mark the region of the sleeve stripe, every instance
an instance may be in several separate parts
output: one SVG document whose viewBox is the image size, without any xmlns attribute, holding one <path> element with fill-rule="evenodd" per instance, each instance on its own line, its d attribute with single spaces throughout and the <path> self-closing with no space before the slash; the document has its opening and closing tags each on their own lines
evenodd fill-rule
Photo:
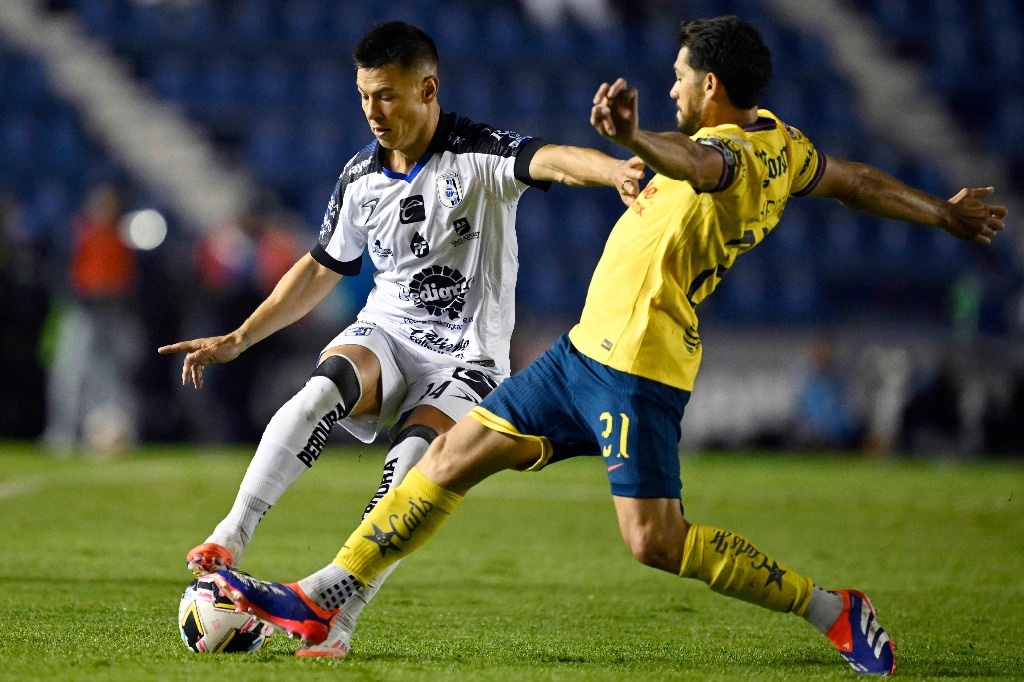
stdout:
<svg viewBox="0 0 1024 682">
<path fill-rule="evenodd" d="M 808 194 L 814 190 L 821 180 L 825 171 L 827 164 L 827 158 L 825 154 L 816 151 L 818 158 L 818 163 L 816 171 L 814 175 L 806 186 L 797 192 L 792 193 L 792 196 L 800 197 Z"/>
<path fill-rule="evenodd" d="M 725 189 L 731 178 L 730 167 L 724 153 L 722 153 L 722 173 L 719 181 L 715 188 L 711 191 L 715 192 Z"/>
<path fill-rule="evenodd" d="M 344 262 L 339 261 L 333 257 L 318 243 L 310 252 L 310 255 L 320 264 L 327 268 L 344 276 L 353 276 L 358 275 L 361 270 L 362 260 L 362 254 L 355 260 Z"/>
</svg>

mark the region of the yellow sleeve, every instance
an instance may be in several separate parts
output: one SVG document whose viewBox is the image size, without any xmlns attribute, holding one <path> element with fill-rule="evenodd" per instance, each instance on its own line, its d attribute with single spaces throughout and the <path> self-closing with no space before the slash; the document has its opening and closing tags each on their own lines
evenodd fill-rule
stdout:
<svg viewBox="0 0 1024 682">
<path fill-rule="evenodd" d="M 790 155 L 791 167 L 797 169 L 794 174 L 790 191 L 791 196 L 803 196 L 811 192 L 818 184 L 825 170 L 827 162 L 826 156 L 818 151 L 806 136 L 797 129 L 787 125 L 785 129 L 792 143 L 788 146 L 791 151 Z"/>
</svg>

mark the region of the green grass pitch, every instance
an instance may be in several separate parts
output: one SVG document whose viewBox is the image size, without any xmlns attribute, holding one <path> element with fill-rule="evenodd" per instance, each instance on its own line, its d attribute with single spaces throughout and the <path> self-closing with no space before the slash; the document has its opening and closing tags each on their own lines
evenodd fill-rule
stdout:
<svg viewBox="0 0 1024 682">
<path fill-rule="evenodd" d="M 0 680 L 614 680 L 851 679 L 855 676 L 825 640 L 802 620 L 720 597 L 699 584 L 637 565 L 620 539 L 602 466 L 591 458 L 566 462 L 537 474 L 502 473 L 478 487 L 433 541 L 402 565 L 363 616 L 349 660 L 296 659 L 294 642 L 278 634 L 256 655 L 196 655 L 185 650 L 175 622 L 179 595 L 189 578 L 184 568 L 184 552 L 205 537 L 230 506 L 250 452 L 151 447 L 121 461 L 54 460 L 26 446 L 0 445 Z M 744 534 L 770 555 L 827 587 L 856 587 L 869 593 L 897 645 L 898 675 L 916 679 L 966 677 L 1011 679 L 1024 676 L 1024 466 L 1005 463 L 953 465 L 762 454 L 683 457 L 684 496 L 689 518 Z M 330 561 L 378 484 L 382 450 L 334 446 L 264 519 L 242 565 L 260 578 L 296 580 Z"/>
</svg>

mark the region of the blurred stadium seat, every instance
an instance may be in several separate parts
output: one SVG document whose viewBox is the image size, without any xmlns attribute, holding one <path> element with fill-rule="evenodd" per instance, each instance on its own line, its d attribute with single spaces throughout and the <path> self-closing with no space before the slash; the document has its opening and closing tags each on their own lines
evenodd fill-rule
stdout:
<svg viewBox="0 0 1024 682">
<path fill-rule="evenodd" d="M 652 12 L 603 29 L 588 29 L 570 21 L 545 30 L 531 24 L 517 2 L 446 3 L 442 11 L 430 0 L 339 2 L 328 0 L 196 0 L 192 2 L 117 0 L 66 0 L 60 2 L 91 36 L 108 44 L 163 98 L 176 104 L 223 147 L 224 156 L 247 164 L 260 181 L 315 228 L 337 173 L 346 160 L 369 140 L 352 81 L 351 44 L 376 21 L 401 17 L 423 25 L 437 41 L 442 57 L 442 105 L 481 120 L 561 142 L 609 147 L 586 124 L 591 94 L 598 83 L 624 72 L 641 87 L 645 121 L 654 128 L 671 126 L 669 63 L 674 59 L 676 19 Z M 815 200 L 799 200 L 759 256 L 745 255 L 723 284 L 722 301 L 706 314 L 740 322 L 779 321 L 810 323 L 840 318 L 851 297 L 839 290 L 872 275 L 889 288 L 928 276 L 937 299 L 971 258 L 966 248 L 936 234 L 848 213 Z M 969 6 L 960 0 L 851 0 L 901 54 L 920 59 L 924 74 L 962 120 L 980 110 L 989 115 L 975 120 L 979 137 L 997 141 L 988 150 L 1024 157 L 1024 68 L 1024 12 L 1015 0 L 989 0 Z M 759 24 L 774 54 L 776 78 L 764 104 L 805 131 L 823 150 L 873 163 L 937 194 L 954 190 L 938 166 L 911 157 L 866 133 L 857 113 L 858 93 L 832 65 L 828 45 L 777 21 L 768 4 L 752 0 L 690 0 L 684 7 L 689 17 L 735 12 Z M 603 236 L 621 208 L 614 197 L 571 199 L 553 216 L 536 204 L 522 210 L 524 254 L 522 292 L 524 314 L 572 315 L 579 305 Z M 80 124 L 69 111 L 39 116 L 50 99 L 39 63 L 0 53 L 3 88 L 0 175 L 8 183 L 37 167 L 41 172 L 86 171 L 88 146 Z M 979 74 L 1017 84 L 1017 92 L 992 102 L 969 104 L 979 88 L 991 88 Z M 567 238 L 582 257 L 555 258 Z M 797 270 L 778 264 L 795 262 L 809 265 Z"/>
</svg>

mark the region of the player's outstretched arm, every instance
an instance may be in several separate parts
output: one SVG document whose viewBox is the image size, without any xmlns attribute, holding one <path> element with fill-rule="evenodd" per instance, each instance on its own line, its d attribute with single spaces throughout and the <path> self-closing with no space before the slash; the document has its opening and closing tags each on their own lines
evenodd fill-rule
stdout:
<svg viewBox="0 0 1024 682">
<path fill-rule="evenodd" d="M 340 275 L 318 263 L 311 255 L 306 254 L 283 276 L 270 294 L 238 329 L 222 336 L 200 338 L 163 346 L 157 349 L 162 354 L 186 352 L 182 372 L 182 384 L 186 385 L 190 380 L 197 390 L 203 385 L 203 369 L 204 365 L 230 362 L 252 345 L 300 319 L 314 308 L 341 279 Z"/>
<path fill-rule="evenodd" d="M 965 188 L 947 201 L 911 187 L 871 165 L 828 157 L 825 172 L 810 196 L 833 197 L 847 206 L 883 217 L 940 227 L 956 238 L 987 244 L 1003 227 L 1007 209 L 1003 206 L 982 201 L 994 192 L 993 187 Z"/>
<path fill-rule="evenodd" d="M 630 205 L 639 193 L 639 185 L 644 176 L 644 163 L 638 156 L 623 160 L 614 158 L 595 149 L 553 144 L 547 144 L 537 150 L 530 162 L 530 177 L 536 180 L 557 182 L 571 186 L 600 186 L 605 185 L 615 188 L 626 205 Z"/>
<path fill-rule="evenodd" d="M 594 96 L 590 119 L 592 126 L 603 136 L 621 145 L 640 158 L 659 174 L 678 180 L 690 182 L 697 189 L 710 190 L 716 187 L 721 180 L 722 168 L 722 157 L 719 152 L 696 143 L 685 134 L 678 132 L 665 132 L 657 133 L 644 130 L 639 127 L 638 94 L 622 77 L 611 84 L 602 83 Z"/>
</svg>

